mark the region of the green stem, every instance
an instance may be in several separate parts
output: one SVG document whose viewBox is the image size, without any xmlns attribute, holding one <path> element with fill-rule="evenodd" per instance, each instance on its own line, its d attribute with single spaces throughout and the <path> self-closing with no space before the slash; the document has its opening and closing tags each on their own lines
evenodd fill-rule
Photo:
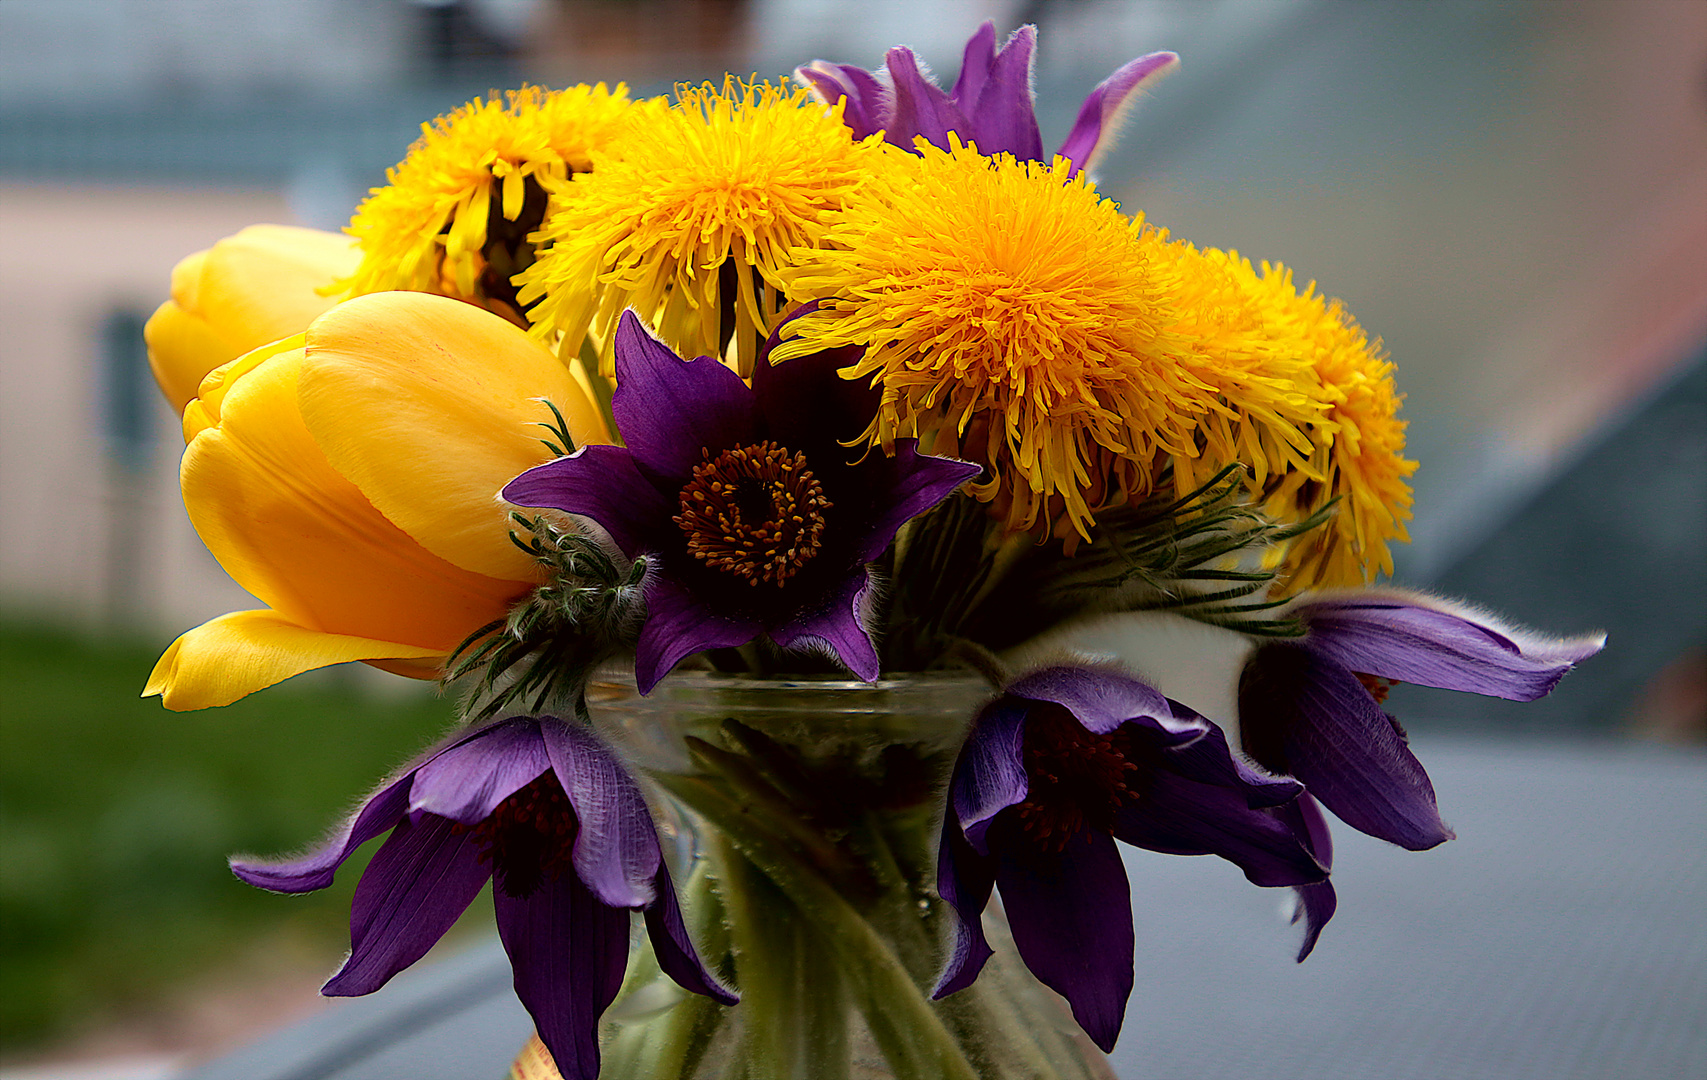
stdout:
<svg viewBox="0 0 1707 1080">
<path fill-rule="evenodd" d="M 721 830 L 725 839 L 799 909 L 801 917 L 809 918 L 840 962 L 853 996 L 884 1055 L 902 1080 L 976 1080 L 976 1075 L 959 1046 L 891 947 L 831 883 L 802 862 L 787 844 L 764 827 L 749 805 L 729 796 L 717 785 L 693 778 L 662 774 L 655 779 Z M 738 911 L 732 903 L 731 918 L 737 929 L 747 920 L 777 920 L 776 910 Z M 753 986 L 744 974 L 741 989 L 746 996 Z M 755 1007 L 748 1019 L 762 1012 Z"/>
</svg>

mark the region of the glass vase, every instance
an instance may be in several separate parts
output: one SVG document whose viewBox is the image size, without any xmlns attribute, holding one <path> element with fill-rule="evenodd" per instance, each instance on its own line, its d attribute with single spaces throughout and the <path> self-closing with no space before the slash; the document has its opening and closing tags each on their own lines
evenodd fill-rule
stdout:
<svg viewBox="0 0 1707 1080">
<path fill-rule="evenodd" d="M 645 779 L 691 931 L 708 963 L 743 995 L 729 1008 L 681 990 L 660 972 L 643 935 L 638 935 L 622 992 L 605 1016 L 601 1037 L 605 1080 L 834 1080 L 893 1077 L 903 1080 L 1114 1080 L 1105 1059 L 1076 1026 L 1063 1001 L 1026 972 L 994 903 L 984 925 L 996 953 L 974 985 L 937 1002 L 929 998 L 952 935 L 952 913 L 935 892 L 938 839 L 948 778 L 971 717 L 990 692 L 983 680 L 957 675 L 920 675 L 867 683 L 836 679 L 769 679 L 694 673 L 672 676 L 643 698 L 630 686 L 598 685 L 588 697 L 598 730 Z M 548 1055 L 535 1038 L 516 1061 L 511 1074 L 519 1080 L 557 1080 Z"/>
</svg>

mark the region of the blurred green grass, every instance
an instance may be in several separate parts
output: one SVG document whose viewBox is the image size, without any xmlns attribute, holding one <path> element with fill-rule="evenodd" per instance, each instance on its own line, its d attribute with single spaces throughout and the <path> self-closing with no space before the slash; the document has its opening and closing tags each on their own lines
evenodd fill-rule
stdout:
<svg viewBox="0 0 1707 1080">
<path fill-rule="evenodd" d="M 332 965 L 347 943 L 348 902 L 361 862 L 346 865 L 334 887 L 306 897 L 280 897 L 245 886 L 228 873 L 226 857 L 235 852 L 271 854 L 297 850 L 314 841 L 387 773 L 437 738 L 451 721 L 451 704 L 422 693 L 375 695 L 348 671 L 299 678 L 225 708 L 174 714 L 137 695 L 165 641 L 91 640 L 47 626 L 0 616 L 0 1048 L 12 1053 L 100 1023 L 146 1012 L 165 996 L 215 972 L 227 981 L 257 949 L 294 953 L 299 963 Z"/>
</svg>

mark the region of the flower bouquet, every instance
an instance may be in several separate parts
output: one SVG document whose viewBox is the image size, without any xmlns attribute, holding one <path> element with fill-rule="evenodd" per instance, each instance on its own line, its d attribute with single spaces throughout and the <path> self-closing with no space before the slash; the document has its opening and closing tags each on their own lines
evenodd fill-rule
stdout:
<svg viewBox="0 0 1707 1080">
<path fill-rule="evenodd" d="M 234 860 L 239 878 L 282 893 L 324 888 L 354 849 L 384 835 L 353 896 L 350 955 L 323 992 L 365 995 L 423 956 L 488 883 L 517 993 L 538 1031 L 513 1068 L 519 1077 L 1104 1077 L 1134 979 L 1129 883 L 1116 844 L 1230 860 L 1258 887 L 1295 889 L 1306 957 L 1335 909 L 1325 809 L 1356 830 L 1420 851 L 1448 839 L 1428 778 L 1381 702 L 1398 680 L 1525 700 L 1542 696 L 1602 639 L 1544 640 L 1452 602 L 1380 586 L 1411 505 L 1392 365 L 1348 313 L 1279 266 L 1189 244 L 1097 192 L 1089 171 L 1139 90 L 1177 63 L 1167 52 L 1134 59 L 1093 90 L 1059 151 L 1045 155 L 1029 91 L 1033 28 L 999 42 L 986 23 L 946 92 L 900 47 L 879 71 L 815 61 L 792 86 L 732 79 L 637 101 L 623 87 L 527 88 L 440 117 L 357 211 L 345 237 L 259 225 L 182 262 L 147 334 L 158 382 L 184 418 L 183 494 L 193 523 L 224 568 L 267 606 L 214 618 L 171 644 L 147 684 L 173 710 L 221 705 L 312 668 L 352 661 L 443 684 L 460 704 L 455 730 L 373 794 L 324 846 L 293 861 Z M 1152 612 L 1186 616 L 1248 643 L 1235 717 L 1203 716 L 1116 661 L 1048 645 L 1069 623 Z"/>
</svg>

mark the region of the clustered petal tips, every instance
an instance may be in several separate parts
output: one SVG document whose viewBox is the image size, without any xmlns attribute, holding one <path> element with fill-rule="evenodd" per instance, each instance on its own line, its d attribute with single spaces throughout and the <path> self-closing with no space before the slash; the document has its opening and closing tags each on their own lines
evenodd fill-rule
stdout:
<svg viewBox="0 0 1707 1080">
<path fill-rule="evenodd" d="M 1303 789 L 1295 781 L 1264 775 L 1233 756 L 1216 725 L 1137 679 L 1114 670 L 1063 666 L 1038 670 L 1011 683 L 1001 697 L 980 712 L 954 770 L 940 856 L 939 891 L 959 915 L 953 952 L 935 991 L 939 997 L 969 986 L 991 954 L 979 920 L 993 887 L 1000 889 L 1020 956 L 1039 979 L 1067 998 L 1081 1027 L 1107 1052 L 1117 1038 L 1132 985 L 1134 940 L 1127 877 L 1114 840 L 1164 853 L 1219 856 L 1235 863 L 1253 883 L 1264 886 L 1309 886 L 1326 881 L 1326 870 L 1270 808 L 1288 805 Z"/>
<path fill-rule="evenodd" d="M 645 330 L 632 312 L 624 314 L 614 340 L 618 385 L 612 406 L 625 447 L 589 447 L 526 472 L 503 488 L 503 498 L 518 505 L 551 508 L 591 518 L 631 558 L 645 553 L 656 566 L 646 585 L 647 616 L 637 644 L 636 677 L 643 693 L 686 656 L 708 649 L 742 646 L 764 634 L 780 648 L 821 647 L 863 679 L 878 676 L 877 653 L 860 615 L 871 581 L 868 568 L 906 520 L 938 504 L 978 473 L 976 465 L 917 453 L 912 440 L 898 440 L 892 456 L 851 452 L 837 440 L 858 432 L 870 402 L 848 395 L 834 371 L 842 358 L 832 353 L 757 366 L 751 390 L 728 368 L 709 356 L 685 362 Z"/>
<path fill-rule="evenodd" d="M 234 860 L 231 869 L 247 883 L 278 892 L 301 893 L 329 886 L 338 867 L 363 843 L 389 832 L 356 886 L 351 919 L 351 954 L 323 991 L 332 997 L 370 994 L 427 953 L 490 879 L 500 937 L 514 967 L 516 991 L 564 1078 L 591 1080 L 599 1075 L 598 1019 L 616 996 L 626 964 L 631 909 L 641 911 L 660 967 L 683 988 L 730 1005 L 738 998 L 705 967 L 685 929 L 675 893 L 644 799 L 624 768 L 588 730 L 550 716 L 499 720 L 455 739 L 377 791 L 326 846 L 298 860 L 280 863 Z"/>
<path fill-rule="evenodd" d="M 1032 67 L 1037 28 L 1023 25 L 998 48 L 994 23 L 986 21 L 967 42 L 958 79 L 947 93 L 931 80 L 911 50 L 901 45 L 888 51 L 884 68 L 876 72 L 820 60 L 796 69 L 795 76 L 827 104 L 843 103 L 843 118 L 857 139 L 881 133 L 888 143 L 912 151 L 920 138 L 942 150 L 951 149 L 951 134 L 986 155 L 1009 154 L 1020 160 L 1045 161 L 1032 92 Z M 1075 176 L 1090 167 L 1112 141 L 1136 91 L 1177 66 L 1178 56 L 1160 51 L 1129 61 L 1098 86 L 1082 105 L 1074 125 L 1056 156 L 1067 159 L 1066 176 Z"/>
</svg>

